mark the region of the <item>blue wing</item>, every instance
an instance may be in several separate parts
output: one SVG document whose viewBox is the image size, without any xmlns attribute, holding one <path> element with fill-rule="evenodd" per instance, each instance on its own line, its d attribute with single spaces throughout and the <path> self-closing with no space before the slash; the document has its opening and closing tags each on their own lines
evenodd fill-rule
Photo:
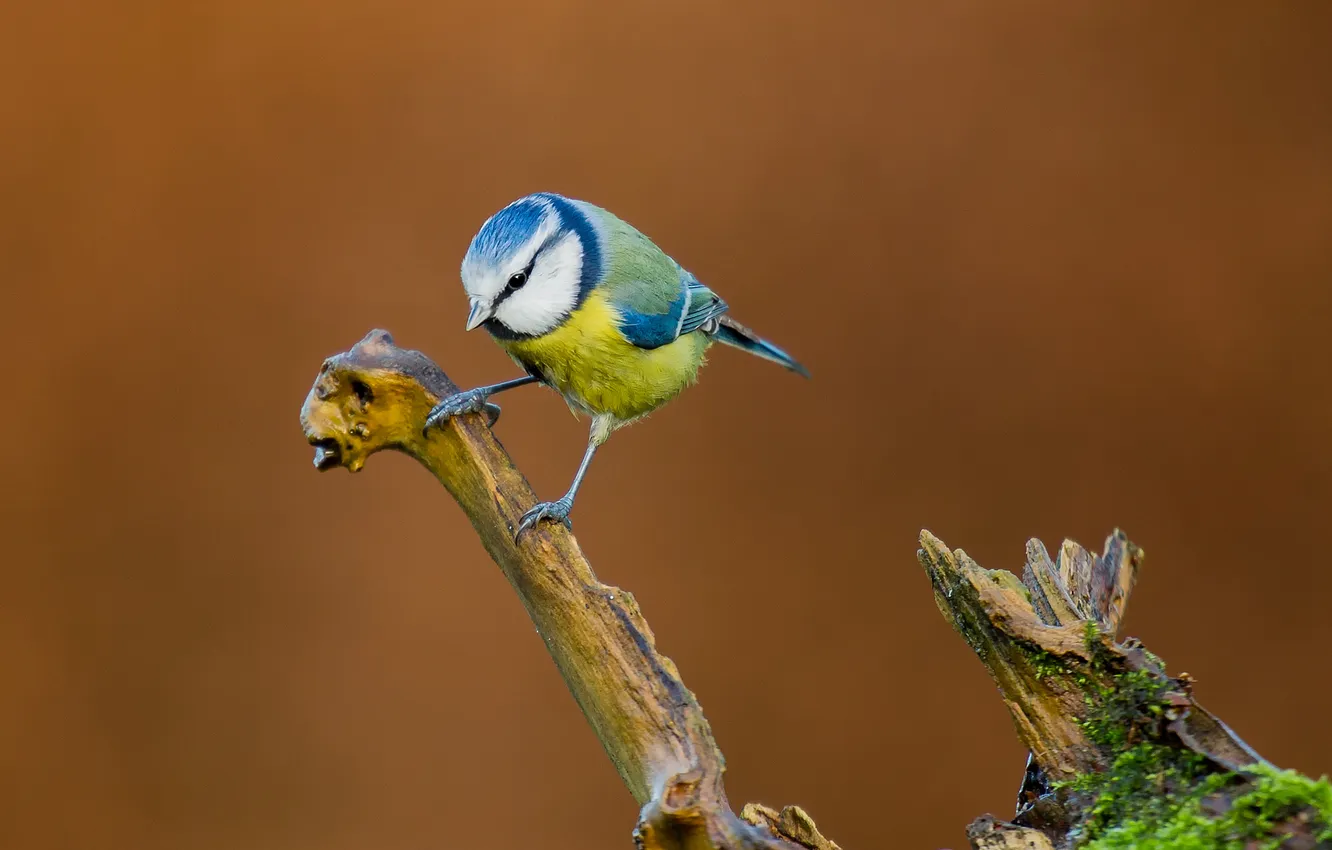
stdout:
<svg viewBox="0 0 1332 850">
<path fill-rule="evenodd" d="M 690 274 L 684 271 L 678 293 L 665 313 L 643 313 L 626 306 L 617 304 L 621 316 L 619 328 L 630 343 L 642 349 L 654 349 L 672 342 L 681 335 L 697 330 L 726 312 L 729 306 L 719 297 Z"/>
</svg>

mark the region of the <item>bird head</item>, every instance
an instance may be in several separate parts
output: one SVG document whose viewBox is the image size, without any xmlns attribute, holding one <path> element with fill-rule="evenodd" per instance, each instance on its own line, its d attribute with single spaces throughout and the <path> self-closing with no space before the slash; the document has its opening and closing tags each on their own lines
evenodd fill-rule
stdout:
<svg viewBox="0 0 1332 850">
<path fill-rule="evenodd" d="M 554 194 L 531 194 L 512 203 L 490 217 L 474 237 L 461 265 L 461 277 L 471 305 L 465 329 L 471 330 L 484 324 L 495 335 L 524 337 L 539 336 L 554 330 L 574 311 L 600 276 L 600 253 L 596 234 L 588 217 L 577 203 Z"/>
</svg>

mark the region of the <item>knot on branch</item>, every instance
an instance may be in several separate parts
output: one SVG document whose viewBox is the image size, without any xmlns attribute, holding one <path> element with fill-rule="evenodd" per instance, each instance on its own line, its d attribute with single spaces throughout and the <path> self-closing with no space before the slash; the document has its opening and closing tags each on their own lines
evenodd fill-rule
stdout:
<svg viewBox="0 0 1332 850">
<path fill-rule="evenodd" d="M 397 348 L 389 332 L 373 329 L 349 351 L 325 359 L 301 410 L 301 424 L 309 443 L 315 447 L 314 466 L 322 471 L 341 466 L 358 473 L 369 455 L 387 448 L 412 451 L 421 441 L 420 427 L 426 413 L 441 398 L 459 390 L 445 373 L 420 352 Z"/>
</svg>

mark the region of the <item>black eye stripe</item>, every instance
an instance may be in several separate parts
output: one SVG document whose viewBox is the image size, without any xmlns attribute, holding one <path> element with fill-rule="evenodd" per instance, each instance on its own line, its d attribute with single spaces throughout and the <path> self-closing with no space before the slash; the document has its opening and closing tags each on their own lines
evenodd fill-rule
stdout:
<svg viewBox="0 0 1332 850">
<path fill-rule="evenodd" d="M 496 308 L 515 292 L 522 288 L 530 277 L 540 250 L 537 253 L 523 270 L 511 276 L 505 286 L 493 302 L 492 309 Z M 514 286 L 514 279 L 519 277 L 521 276 L 521 282 Z"/>
</svg>

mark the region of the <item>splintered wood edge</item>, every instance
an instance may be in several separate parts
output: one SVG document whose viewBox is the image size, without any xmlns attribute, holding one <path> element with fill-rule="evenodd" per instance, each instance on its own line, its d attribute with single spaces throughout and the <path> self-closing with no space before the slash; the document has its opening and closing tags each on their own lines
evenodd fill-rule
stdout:
<svg viewBox="0 0 1332 850">
<path fill-rule="evenodd" d="M 1040 620 L 1048 625 L 1055 626 L 1072 624 L 1080 619 L 1073 602 L 1060 578 L 1058 570 L 1041 541 L 1034 539 L 1028 541 L 1026 549 L 1026 562 L 1022 579 L 1024 585 L 1030 593 L 1033 607 Z"/>
<path fill-rule="evenodd" d="M 1102 553 L 1093 564 L 1090 585 L 1093 611 L 1102 630 L 1112 636 L 1117 635 L 1132 591 L 1136 584 L 1145 555 L 1142 548 L 1131 542 L 1122 530 L 1116 529 L 1106 539 Z"/>
<path fill-rule="evenodd" d="M 962 550 L 950 551 L 943 542 L 926 530 L 921 533 L 920 559 L 934 586 L 936 601 L 942 613 L 976 653 L 998 685 L 1021 737 L 1045 767 L 1060 749 L 1045 739 L 1022 708 L 1043 685 L 1013 671 L 1023 660 L 1005 651 L 998 638 L 1023 643 L 1045 652 L 1065 663 L 1071 657 L 1088 663 L 1091 659 L 1086 622 L 1097 623 L 1096 652 L 1103 662 L 1118 670 L 1147 672 L 1170 679 L 1176 704 L 1168 710 L 1169 729 L 1183 745 L 1225 769 L 1236 770 L 1265 761 L 1228 727 L 1194 700 L 1187 677 L 1172 678 L 1155 664 L 1137 641 L 1116 642 L 1113 636 L 1139 572 L 1144 553 L 1117 530 L 1108 538 L 1103 555 L 1093 556 L 1068 541 L 1062 548 L 1058 580 L 1051 584 L 1052 566 L 1040 541 L 1028 542 L 1027 581 L 1016 591 L 1004 570 L 984 570 Z M 1095 766 L 1064 758 L 1061 772 L 1080 773 Z M 1065 623 L 1064 616 L 1081 608 L 1091 616 Z M 1063 743 L 1078 745 L 1079 734 Z M 1074 582 L 1070 593 L 1063 579 Z"/>
<path fill-rule="evenodd" d="M 939 609 L 970 644 L 982 635 L 974 631 L 976 627 L 1032 644 L 1054 654 L 1073 654 L 1086 659 L 1085 635 L 1081 623 L 1050 625 L 1040 621 L 1024 583 L 1008 570 L 986 570 L 962 550 L 951 551 L 943 542 L 926 530 L 920 534 L 920 559 L 931 579 Z M 975 624 L 964 621 L 975 618 Z"/>
<path fill-rule="evenodd" d="M 1100 758 L 1076 720 L 1086 710 L 1079 690 L 1044 675 L 1043 656 L 1065 667 L 1089 667 L 1091 658 L 1082 624 L 1047 625 L 1038 618 L 1025 586 L 1009 570 L 984 570 L 962 550 L 952 551 L 926 530 L 921 535 L 920 561 L 930 578 L 936 603 L 945 618 L 971 647 L 995 683 L 1010 712 L 1018 738 L 1039 757 L 1040 764 L 1056 778 L 1068 778 L 1096 767 Z"/>
</svg>

